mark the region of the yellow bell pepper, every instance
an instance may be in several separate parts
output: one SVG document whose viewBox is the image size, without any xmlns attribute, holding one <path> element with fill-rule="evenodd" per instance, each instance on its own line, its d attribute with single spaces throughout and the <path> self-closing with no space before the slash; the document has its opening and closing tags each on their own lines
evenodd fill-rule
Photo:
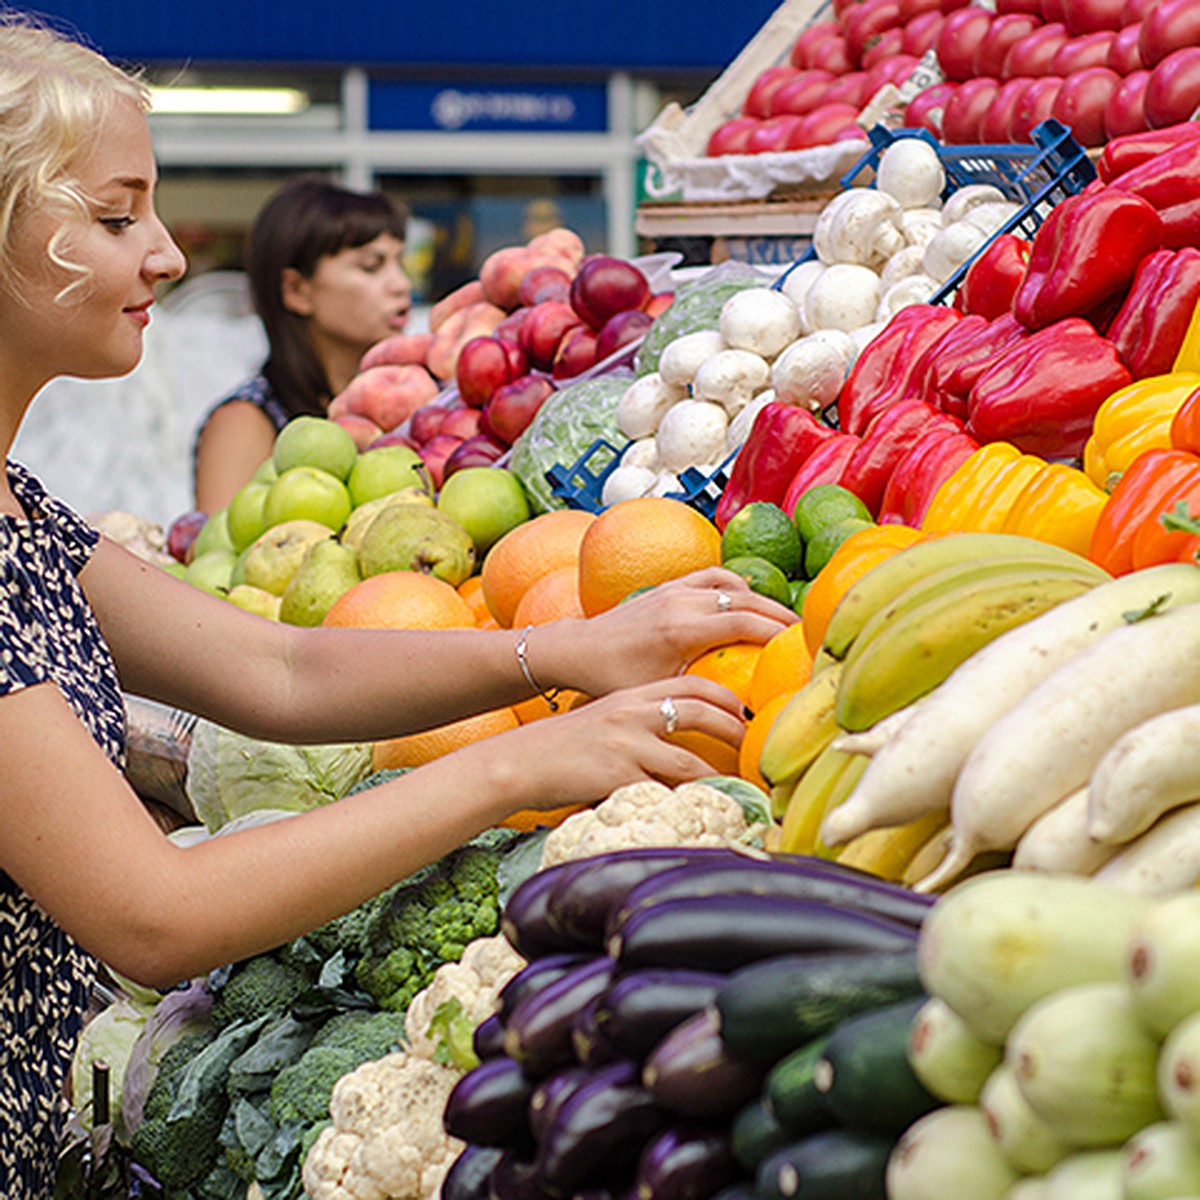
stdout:
<svg viewBox="0 0 1200 1200">
<path fill-rule="evenodd" d="M 1085 472 L 1062 463 L 1047 463 L 1032 477 L 1018 496 L 1005 517 L 1002 532 L 1026 536 L 1056 545 L 1086 557 L 1094 529 L 1108 496 Z"/>
<path fill-rule="evenodd" d="M 963 462 L 936 492 L 921 523 L 922 533 L 937 534 L 961 531 L 963 516 L 978 492 L 993 476 L 1021 457 L 1020 451 L 1010 442 L 993 442 L 980 447 Z"/>
<path fill-rule="evenodd" d="M 1178 351 L 1172 368 L 1174 372 L 1195 372 L 1200 371 L 1200 304 L 1197 305 L 1193 312 L 1188 328 Z"/>
<path fill-rule="evenodd" d="M 1111 477 L 1124 471 L 1144 450 L 1170 447 L 1170 422 L 1187 397 L 1200 386 L 1200 371 L 1178 371 L 1137 380 L 1109 396 L 1097 411 L 1092 433 L 1084 447 L 1083 466 L 1088 477 L 1100 488 L 1110 488 Z"/>
</svg>

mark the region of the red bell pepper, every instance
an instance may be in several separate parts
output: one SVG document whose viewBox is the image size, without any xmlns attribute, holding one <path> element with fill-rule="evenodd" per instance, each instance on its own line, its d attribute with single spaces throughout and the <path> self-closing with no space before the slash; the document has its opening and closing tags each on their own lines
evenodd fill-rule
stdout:
<svg viewBox="0 0 1200 1200">
<path fill-rule="evenodd" d="M 1031 329 L 1043 328 L 1067 317 L 1083 317 L 1128 287 L 1142 259 L 1161 245 L 1162 223 L 1153 204 L 1139 196 L 1110 187 L 1070 196 L 1054 207 L 1034 236 L 1027 273 L 1015 295 L 1012 311 L 1020 322 Z"/>
<path fill-rule="evenodd" d="M 812 488 L 822 484 L 839 484 L 847 462 L 859 444 L 860 439 L 856 435 L 838 433 L 833 437 L 822 442 L 798 469 L 788 484 L 781 506 L 789 515 L 793 514 L 800 496 Z"/>
<path fill-rule="evenodd" d="M 949 325 L 941 336 L 927 347 L 912 369 L 909 395 L 940 407 L 933 381 L 934 373 L 940 363 L 954 353 L 954 348 L 961 340 L 969 338 L 974 331 L 987 324 L 986 319 L 978 315 L 966 314 L 960 320 Z"/>
<path fill-rule="evenodd" d="M 842 388 L 837 405 L 839 427 L 847 433 L 862 434 L 875 416 L 893 403 L 913 394 L 912 379 L 924 353 L 949 327 L 961 320 L 961 314 L 945 306 L 913 305 L 901 309 L 862 351 L 852 367 Z"/>
<path fill-rule="evenodd" d="M 1161 244 L 1173 248 L 1199 244 L 1200 236 L 1200 136 L 1187 139 L 1117 176 L 1106 190 L 1124 192 L 1146 200 L 1158 213 L 1162 227 Z"/>
<path fill-rule="evenodd" d="M 1031 242 L 1010 232 L 996 237 L 968 268 L 954 301 L 955 308 L 967 314 L 977 314 L 989 319 L 994 319 L 1009 312 L 1015 295 L 1026 274 L 1031 248 Z"/>
<path fill-rule="evenodd" d="M 968 398 L 973 385 L 993 359 L 1016 342 L 1029 337 L 1031 333 L 1009 313 L 990 321 L 968 316 L 950 331 L 938 346 L 938 353 L 929 373 L 925 398 L 948 413 L 966 420 Z"/>
<path fill-rule="evenodd" d="M 888 481 L 877 520 L 881 524 L 902 524 L 919 529 L 934 493 L 979 446 L 978 442 L 963 431 L 960 422 L 938 424 L 920 435 L 896 465 Z"/>
<path fill-rule="evenodd" d="M 834 435 L 836 431 L 821 423 L 809 410 L 778 402 L 770 402 L 757 414 L 746 441 L 733 461 L 729 479 L 718 501 L 714 517 L 717 527 L 723 530 L 728 522 L 742 507 L 753 501 L 766 501 L 780 505 L 793 474 L 819 444 Z"/>
<path fill-rule="evenodd" d="M 1023 452 L 1049 459 L 1068 459 L 1080 457 L 1099 407 L 1112 393 L 1132 382 L 1132 375 L 1118 357 L 1114 346 L 1082 318 L 1069 318 L 1050 325 L 1017 342 L 993 360 L 972 388 L 968 402 L 969 418 L 966 430 L 982 443 L 1009 441 Z"/>
<path fill-rule="evenodd" d="M 922 434 L 935 427 L 947 425 L 960 430 L 961 423 L 921 399 L 900 400 L 879 412 L 868 427 L 855 451 L 847 463 L 840 480 L 841 486 L 858 496 L 875 517 L 879 512 L 890 476 L 900 460 Z"/>
<path fill-rule="evenodd" d="M 1140 265 L 1127 297 L 1107 330 L 1107 336 L 1116 346 L 1118 354 L 1137 380 L 1168 373 L 1171 369 L 1200 297 L 1200 249 L 1190 247 L 1179 250 L 1159 250 L 1147 256 Z"/>
<path fill-rule="evenodd" d="M 1186 121 L 1172 126 L 1120 136 L 1106 143 L 1095 163 L 1100 180 L 1107 183 L 1175 148 L 1179 144 L 1200 138 L 1200 122 Z"/>
</svg>

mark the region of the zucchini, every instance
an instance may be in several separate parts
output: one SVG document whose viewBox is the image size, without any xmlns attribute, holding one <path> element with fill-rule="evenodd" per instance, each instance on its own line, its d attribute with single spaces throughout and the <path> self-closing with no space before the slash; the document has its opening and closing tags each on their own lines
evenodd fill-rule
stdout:
<svg viewBox="0 0 1200 1200">
<path fill-rule="evenodd" d="M 550 924 L 548 905 L 550 893 L 558 879 L 576 864 L 567 861 L 535 872 L 516 887 L 503 908 L 500 919 L 500 931 L 521 956 L 529 961 L 552 954 L 587 951 L 594 948 L 571 937 Z"/>
<path fill-rule="evenodd" d="M 1003 1059 L 1003 1048 L 978 1037 L 940 997 L 930 997 L 919 1011 L 913 1024 L 909 1046 L 909 1060 L 917 1076 L 931 1093 L 950 1105 L 976 1103 L 987 1078 Z"/>
<path fill-rule="evenodd" d="M 708 1200 L 724 1187 L 741 1179 L 742 1173 L 732 1154 L 728 1129 L 704 1126 L 669 1126 L 653 1137 L 645 1146 L 638 1161 L 634 1183 L 634 1192 L 638 1200 Z"/>
<path fill-rule="evenodd" d="M 920 1119 L 901 1136 L 888 1161 L 886 1175 L 887 1197 L 891 1200 L 943 1200 L 948 1197 L 976 1200 L 1002 1200 L 1019 1177 L 990 1133 L 983 1113 L 974 1105 L 955 1105 L 937 1109 Z"/>
<path fill-rule="evenodd" d="M 441 1200 L 488 1200 L 490 1177 L 504 1150 L 497 1147 L 476 1145 L 468 1143 L 461 1151 L 450 1167 L 441 1185 Z"/>
<path fill-rule="evenodd" d="M 789 1141 L 794 1142 L 803 1136 L 831 1126 L 834 1122 L 828 1107 L 822 1102 L 814 1077 L 817 1064 L 821 1061 L 829 1035 L 821 1035 L 787 1055 L 770 1068 L 764 1084 L 764 1094 L 768 1107 L 778 1121 L 790 1134 Z"/>
<path fill-rule="evenodd" d="M 758 1096 L 743 1106 L 734 1116 L 729 1129 L 731 1151 L 736 1161 L 744 1170 L 752 1173 L 767 1155 L 795 1142 L 795 1133 L 780 1123 L 764 1096 Z"/>
<path fill-rule="evenodd" d="M 877 1134 L 847 1129 L 833 1128 L 812 1134 L 768 1156 L 759 1166 L 755 1175 L 755 1187 L 763 1200 L 886 1200 L 885 1171 L 894 1140 Z M 977 1200 L 970 1192 L 954 1193 Z"/>
<path fill-rule="evenodd" d="M 615 931 L 607 949 L 624 969 L 648 966 L 670 966 L 724 972 L 779 955 L 821 951 L 850 950 L 879 953 L 914 947 L 917 931 L 902 922 L 807 900 L 752 894 L 717 894 L 708 896 L 667 899 L 636 910 Z"/>
<path fill-rule="evenodd" d="M 725 976 L 717 973 L 667 968 L 643 968 L 619 976 L 597 1001 L 596 1022 L 608 1042 L 628 1058 L 642 1060 L 670 1030 L 713 1002 Z"/>
<path fill-rule="evenodd" d="M 534 1086 L 517 1061 L 504 1055 L 485 1061 L 458 1079 L 447 1100 L 443 1115 L 443 1123 L 447 1133 L 468 1143 L 503 1148 L 529 1145 L 532 1141 L 528 1120 L 528 1107 Z"/>
<path fill-rule="evenodd" d="M 751 1062 L 773 1063 L 822 1034 L 850 1015 L 922 993 L 916 950 L 911 948 L 882 954 L 832 951 L 824 954 L 783 955 L 733 972 L 719 990 L 715 1004 L 720 1017 L 721 1036 L 735 1057 Z"/>
<path fill-rule="evenodd" d="M 925 998 L 918 995 L 847 1018 L 834 1028 L 814 1069 L 813 1085 L 837 1123 L 896 1137 L 912 1123 L 942 1103 L 921 1084 L 908 1061 L 908 1044 L 913 1021 Z"/>
</svg>

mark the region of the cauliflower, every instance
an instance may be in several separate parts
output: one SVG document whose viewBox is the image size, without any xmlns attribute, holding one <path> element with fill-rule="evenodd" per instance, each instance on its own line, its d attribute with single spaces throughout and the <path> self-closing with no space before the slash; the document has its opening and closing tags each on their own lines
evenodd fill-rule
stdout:
<svg viewBox="0 0 1200 1200">
<path fill-rule="evenodd" d="M 720 846 L 745 842 L 759 829 L 748 824 L 741 803 L 716 788 L 701 782 L 682 783 L 673 789 L 662 783 L 647 781 L 621 786 L 595 808 L 572 815 L 549 833 L 543 846 L 542 869 L 563 861 L 581 859 L 614 850 L 647 846 Z"/>
<path fill-rule="evenodd" d="M 443 1131 L 442 1113 L 461 1072 L 403 1050 L 363 1065 L 341 1078 L 334 1088 L 330 1103 L 331 1124 L 323 1130 L 305 1158 L 302 1175 L 306 1195 L 314 1200 L 430 1200 L 438 1195 L 443 1179 L 464 1145 Z"/>
<path fill-rule="evenodd" d="M 440 1010 L 444 1015 L 448 1010 L 443 1005 L 455 1006 L 454 1019 L 461 1027 L 461 1035 L 469 1050 L 469 1039 L 476 1026 L 496 1012 L 498 992 L 526 963 L 502 934 L 475 939 L 468 945 L 460 961 L 443 964 L 435 973 L 430 984 L 415 996 L 407 1010 L 405 1030 L 412 1054 L 439 1062 L 447 1051 L 454 1061 L 454 1040 L 444 1022 L 435 1019 Z M 452 1044 L 442 1049 L 447 1040 Z"/>
</svg>

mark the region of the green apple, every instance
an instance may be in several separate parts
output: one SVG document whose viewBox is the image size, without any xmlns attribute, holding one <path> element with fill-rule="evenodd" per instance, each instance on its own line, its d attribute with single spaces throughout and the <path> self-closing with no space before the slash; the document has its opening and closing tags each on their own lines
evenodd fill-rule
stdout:
<svg viewBox="0 0 1200 1200">
<path fill-rule="evenodd" d="M 471 536 L 480 559 L 501 536 L 529 519 L 532 515 L 525 490 L 517 477 L 504 468 L 478 466 L 461 468 L 445 480 L 438 497 L 437 507 L 458 522 Z"/>
<path fill-rule="evenodd" d="M 274 461 L 272 457 L 268 457 L 256 469 L 252 477 L 253 481 L 271 483 L 277 478 L 279 473 L 275 466 Z"/>
<path fill-rule="evenodd" d="M 286 470 L 270 485 L 264 504 L 264 519 L 266 529 L 285 522 L 298 519 L 317 521 L 336 531 L 344 524 L 352 509 L 350 493 L 342 481 L 328 472 L 316 467 L 300 465 Z"/>
<path fill-rule="evenodd" d="M 225 595 L 229 589 L 234 564 L 237 556 L 231 548 L 218 546 L 195 556 L 187 566 L 183 578 L 193 585 L 217 595 Z"/>
<path fill-rule="evenodd" d="M 347 483 L 354 506 L 357 507 L 371 500 L 405 488 L 419 486 L 428 491 L 428 476 L 421 456 L 409 446 L 394 444 L 367 450 L 360 454 L 350 472 Z"/>
<path fill-rule="evenodd" d="M 223 508 L 209 517 L 195 538 L 189 551 L 189 562 L 210 550 L 218 548 L 233 549 L 228 526 L 228 508 Z"/>
<path fill-rule="evenodd" d="M 227 526 L 230 540 L 235 550 L 241 551 L 251 544 L 266 528 L 264 511 L 266 498 L 272 484 L 252 479 L 236 492 L 229 504 L 227 512 Z"/>
<path fill-rule="evenodd" d="M 281 606 L 281 598 L 259 587 L 242 583 L 231 587 L 226 596 L 229 601 L 242 609 L 273 620 L 278 620 Z"/>
<path fill-rule="evenodd" d="M 307 415 L 294 418 L 277 435 L 273 449 L 272 460 L 277 471 L 281 475 L 298 466 L 309 466 L 324 470 L 340 480 L 346 479 L 358 456 L 358 447 L 346 428 L 327 418 Z"/>
<path fill-rule="evenodd" d="M 268 528 L 244 553 L 241 575 L 241 581 L 263 589 L 277 596 L 281 596 L 288 582 L 299 566 L 309 546 L 316 541 L 330 539 L 332 535 L 328 527 L 319 522 L 301 519 L 282 523 Z"/>
</svg>

